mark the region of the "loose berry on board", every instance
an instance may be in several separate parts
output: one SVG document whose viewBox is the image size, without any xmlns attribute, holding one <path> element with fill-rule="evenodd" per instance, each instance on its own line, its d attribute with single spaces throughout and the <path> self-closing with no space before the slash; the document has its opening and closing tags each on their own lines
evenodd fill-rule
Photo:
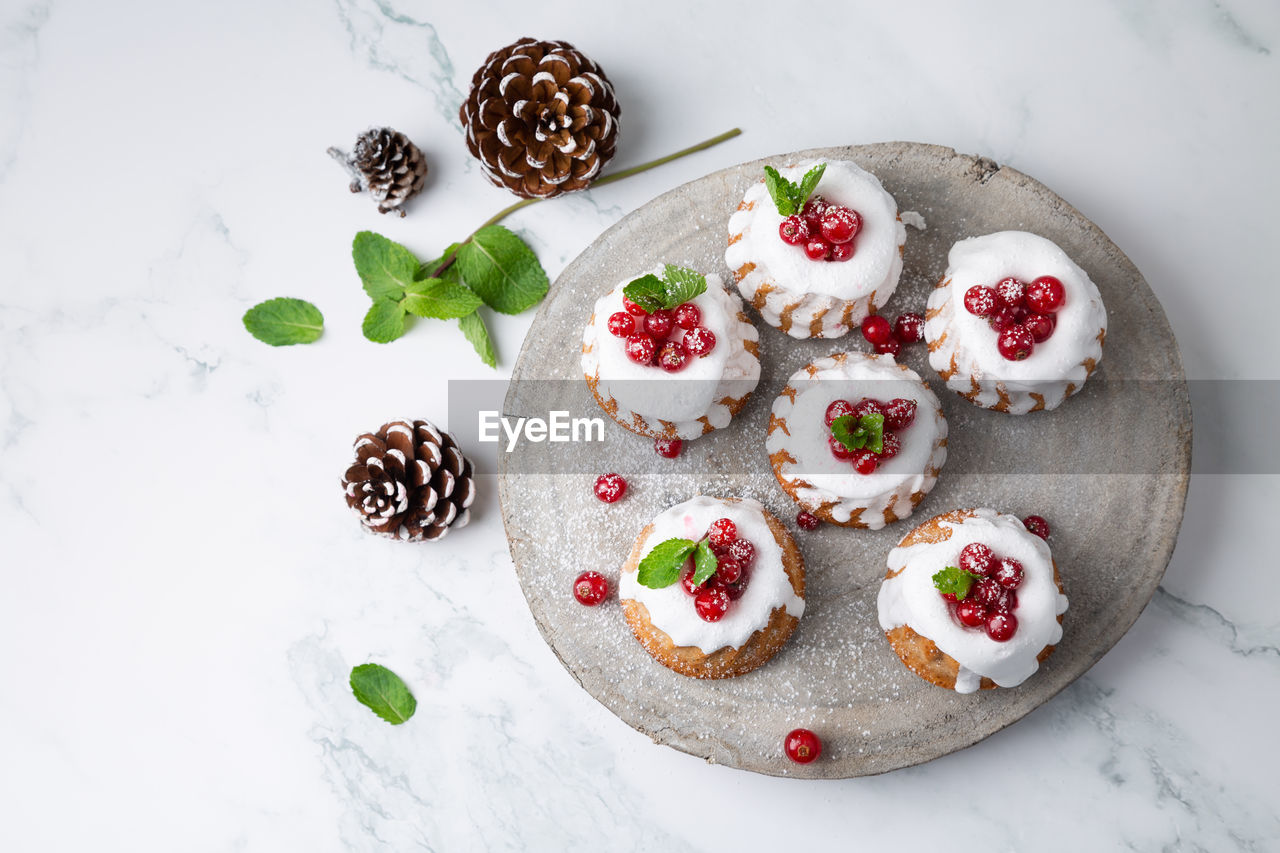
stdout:
<svg viewBox="0 0 1280 853">
<path fill-rule="evenodd" d="M 699 325 L 701 318 L 701 312 L 697 305 L 686 302 L 676 307 L 673 311 L 673 317 L 676 325 L 685 330 L 691 330 Z"/>
<path fill-rule="evenodd" d="M 995 287 L 996 294 L 1002 303 L 1012 308 L 1023 305 L 1026 285 L 1016 277 L 1008 277 L 997 283 Z"/>
<path fill-rule="evenodd" d="M 635 316 L 642 317 L 648 313 L 643 307 L 624 296 L 623 301 L 624 309 L 629 313 Z"/>
<path fill-rule="evenodd" d="M 669 373 L 679 372 L 684 367 L 688 357 L 682 345 L 672 341 L 667 341 L 657 353 L 657 365 Z"/>
<path fill-rule="evenodd" d="M 865 475 L 873 474 L 876 470 L 879 463 L 879 459 L 875 453 L 866 449 L 856 450 L 853 462 L 854 469 L 860 474 Z"/>
<path fill-rule="evenodd" d="M 846 400 L 835 400 L 827 408 L 824 417 L 824 421 L 826 426 L 830 427 L 836 418 L 847 415 L 853 415 L 855 410 L 854 405 Z"/>
<path fill-rule="evenodd" d="M 695 598 L 695 609 L 699 617 L 708 622 L 715 622 L 720 620 L 727 612 L 729 605 L 729 597 L 723 588 L 706 588 L 699 592 Z"/>
<path fill-rule="evenodd" d="M 796 523 L 798 527 L 806 531 L 814 531 L 820 526 L 821 522 L 816 516 L 809 512 L 801 510 L 796 517 Z"/>
<path fill-rule="evenodd" d="M 616 473 L 601 474 L 595 481 L 594 492 L 597 498 L 606 503 L 615 503 L 625 495 L 627 488 L 627 482 L 622 476 Z"/>
<path fill-rule="evenodd" d="M 708 533 L 708 538 L 713 546 L 729 547 L 737 537 L 736 524 L 729 518 L 720 518 L 711 523 Z"/>
<path fill-rule="evenodd" d="M 624 311 L 612 314 L 608 320 L 608 329 L 611 334 L 617 337 L 626 338 L 635 332 L 635 321 L 634 316 Z"/>
<path fill-rule="evenodd" d="M 912 425 L 916 416 L 918 405 L 915 400 L 904 398 L 894 398 L 884 405 L 885 424 L 886 428 L 896 431 L 905 429 Z"/>
<path fill-rule="evenodd" d="M 960 568 L 971 573 L 985 576 L 995 567 L 995 555 L 991 548 L 980 543 L 972 543 L 965 546 L 960 553 L 958 560 Z"/>
<path fill-rule="evenodd" d="M 1050 535 L 1050 527 L 1047 521 L 1043 517 L 1036 515 L 1027 516 L 1023 521 L 1024 525 L 1028 531 L 1047 541 Z"/>
<path fill-rule="evenodd" d="M 1041 343 L 1050 338 L 1056 327 L 1056 315 L 1032 313 L 1025 318 L 1022 324 L 1031 334 L 1034 343 Z"/>
<path fill-rule="evenodd" d="M 1065 288 L 1060 280 L 1052 276 L 1043 276 L 1034 280 L 1026 289 L 1026 303 L 1032 310 L 1042 314 L 1051 314 L 1060 309 L 1065 301 Z"/>
<path fill-rule="evenodd" d="M 1034 348 L 1034 340 L 1030 331 L 1023 326 L 1014 325 L 999 331 L 997 338 L 997 347 L 1001 355 L 1005 358 L 1012 361 L 1021 361 L 1030 356 Z"/>
<path fill-rule="evenodd" d="M 846 244 L 853 240 L 861 226 L 861 219 L 857 212 L 849 208 L 841 206 L 830 206 L 822 216 L 820 226 L 822 237 L 832 244 Z"/>
<path fill-rule="evenodd" d="M 991 576 L 1004 588 L 1008 590 L 1016 589 L 1021 584 L 1024 574 L 1023 565 L 1018 560 L 1007 557 L 1003 557 L 998 560 L 995 568 Z"/>
<path fill-rule="evenodd" d="M 656 341 L 665 340 L 670 334 L 674 326 L 674 319 L 671 311 L 659 308 L 643 319 L 646 332 Z"/>
<path fill-rule="evenodd" d="M 989 615 L 985 624 L 987 635 L 993 640 L 999 642 L 1005 642 L 1013 637 L 1017 629 L 1017 618 L 1011 612 L 997 611 Z"/>
<path fill-rule="evenodd" d="M 655 439 L 654 444 L 655 452 L 660 456 L 670 459 L 676 458 L 681 454 L 683 445 L 682 439 L 676 438 L 664 438 L 660 437 Z"/>
<path fill-rule="evenodd" d="M 987 317 L 996 309 L 998 301 L 995 289 L 980 285 L 974 285 L 967 290 L 964 296 L 964 304 L 967 311 L 972 314 L 982 317 Z"/>
<path fill-rule="evenodd" d="M 970 627 L 978 627 L 984 624 L 988 616 L 987 609 L 970 597 L 957 603 L 955 613 L 958 620 L 964 625 Z"/>
<path fill-rule="evenodd" d="M 601 603 L 608 595 L 608 584 L 606 579 L 599 573 L 592 571 L 587 571 L 579 575 L 574 582 L 574 595 L 578 602 L 587 606 L 595 606 Z"/>
<path fill-rule="evenodd" d="M 831 250 L 828 260 L 832 262 L 843 262 L 848 260 L 854 256 L 855 248 L 854 243 L 850 242 L 847 243 L 833 244 Z"/>
<path fill-rule="evenodd" d="M 730 545 L 729 554 L 732 558 L 739 562 L 744 569 L 750 565 L 754 559 L 755 553 L 755 546 L 750 541 L 738 538 Z"/>
<path fill-rule="evenodd" d="M 873 347 L 878 354 L 887 354 L 896 358 L 900 353 L 902 345 L 896 338 L 891 338 L 883 343 L 875 344 Z"/>
<path fill-rule="evenodd" d="M 803 217 L 798 215 L 793 215 L 784 219 L 779 226 L 779 235 L 782 240 L 789 245 L 800 245 L 806 243 L 811 236 L 809 225 Z"/>
<path fill-rule="evenodd" d="M 822 749 L 821 741 L 816 734 L 809 730 L 800 728 L 792 731 L 786 736 L 784 743 L 784 750 L 788 758 L 799 764 L 807 764 L 812 762 L 820 756 Z"/>
<path fill-rule="evenodd" d="M 923 337 L 924 316 L 918 313 L 911 312 L 899 315 L 893 325 L 893 334 L 902 344 L 911 344 L 920 341 Z"/>
<path fill-rule="evenodd" d="M 711 352 L 716 347 L 716 338 L 714 333 L 706 327 L 699 326 L 686 332 L 681 343 L 686 353 L 693 357 L 702 357 Z"/>
<path fill-rule="evenodd" d="M 808 258 L 812 260 L 818 261 L 827 259 L 831 252 L 832 245 L 823 240 L 810 238 L 804 245 L 804 250 Z"/>
<path fill-rule="evenodd" d="M 652 363 L 657 351 L 657 347 L 653 339 L 643 334 L 634 334 L 627 338 L 624 347 L 628 358 L 637 364 L 648 365 Z"/>
<path fill-rule="evenodd" d="M 861 320 L 861 331 L 865 339 L 873 345 L 884 343 L 892 339 L 892 331 L 890 323 L 885 317 L 878 315 L 869 315 Z"/>
</svg>

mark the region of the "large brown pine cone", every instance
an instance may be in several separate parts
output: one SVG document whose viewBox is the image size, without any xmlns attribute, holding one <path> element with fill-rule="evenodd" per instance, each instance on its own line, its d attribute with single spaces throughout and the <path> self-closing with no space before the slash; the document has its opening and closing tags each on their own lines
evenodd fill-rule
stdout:
<svg viewBox="0 0 1280 853">
<path fill-rule="evenodd" d="M 441 432 L 425 420 L 397 420 L 383 425 L 376 433 L 360 435 L 354 443 L 355 459 L 344 475 L 343 484 L 348 505 L 360 515 L 363 524 L 372 532 L 401 540 L 416 541 L 441 539 L 452 528 L 465 526 L 476 491 L 472 464 L 462 453 L 452 436 Z"/>
<path fill-rule="evenodd" d="M 459 112 L 469 149 L 481 162 L 488 179 L 522 197 L 547 197 L 587 188 L 613 156 L 618 134 L 620 109 L 611 83 L 597 64 L 566 42 L 524 38 L 491 54 L 473 76 L 471 89 Z"/>
</svg>

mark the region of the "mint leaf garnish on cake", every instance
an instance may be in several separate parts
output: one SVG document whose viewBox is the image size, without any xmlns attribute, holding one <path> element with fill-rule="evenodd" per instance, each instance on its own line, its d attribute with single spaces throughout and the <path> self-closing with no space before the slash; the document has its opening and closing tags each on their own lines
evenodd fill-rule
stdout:
<svg viewBox="0 0 1280 853">
<path fill-rule="evenodd" d="M 664 588 L 674 583 L 679 579 L 681 570 L 685 562 L 699 544 L 689 539 L 673 538 L 660 543 L 651 550 L 638 564 L 637 580 L 641 585 L 654 589 Z"/>
<path fill-rule="evenodd" d="M 832 435 L 848 450 L 867 449 L 877 454 L 883 453 L 884 414 L 873 413 L 860 416 L 850 415 L 842 415 L 834 419 L 831 424 Z"/>
<path fill-rule="evenodd" d="M 706 292 L 706 277 L 693 270 L 666 263 L 662 276 L 647 274 L 627 284 L 623 290 L 625 297 L 649 314 L 659 310 L 672 310 Z"/>
<path fill-rule="evenodd" d="M 701 586 L 716 573 L 718 566 L 718 560 L 711 548 L 708 540 L 704 539 L 698 543 L 694 553 L 694 571 L 692 579 L 693 586 Z"/>
<path fill-rule="evenodd" d="M 979 580 L 980 576 L 955 566 L 948 566 L 931 576 L 933 583 L 940 593 L 944 595 L 954 595 L 957 600 L 963 600 L 968 594 L 973 584 Z"/>
<path fill-rule="evenodd" d="M 783 178 L 773 166 L 764 166 L 766 187 L 780 215 L 789 216 L 800 213 L 804 208 L 805 204 L 816 188 L 827 165 L 823 163 L 815 166 L 808 170 L 797 184 Z"/>
<path fill-rule="evenodd" d="M 377 664 L 363 664 L 352 668 L 349 681 L 356 699 L 369 708 L 378 716 L 392 725 L 402 724 L 414 715 L 416 708 L 416 700 L 400 677 L 387 668 Z"/>
</svg>

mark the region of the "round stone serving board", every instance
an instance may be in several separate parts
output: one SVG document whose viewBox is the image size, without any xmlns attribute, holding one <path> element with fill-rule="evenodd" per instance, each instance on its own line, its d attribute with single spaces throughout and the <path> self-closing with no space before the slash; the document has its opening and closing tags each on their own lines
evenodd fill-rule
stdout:
<svg viewBox="0 0 1280 853">
<path fill-rule="evenodd" d="M 566 268 L 541 306 L 515 366 L 503 414 L 546 417 L 550 406 L 581 416 L 600 416 L 579 368 L 581 334 L 596 298 L 620 282 L 665 261 L 731 278 L 723 260 L 727 218 L 766 163 L 781 165 L 812 159 L 850 159 L 877 175 L 902 210 L 920 213 L 927 228 L 908 228 L 903 279 L 884 312 L 923 311 L 928 292 L 945 268 L 947 251 L 956 239 L 1008 229 L 1030 230 L 1057 242 L 1097 283 L 1109 312 L 1109 328 L 1102 366 L 1081 392 L 1053 412 L 1011 416 L 979 409 L 942 386 L 921 344 L 906 348 L 901 359 L 924 377 L 942 400 L 950 428 L 950 456 L 935 488 L 912 517 L 876 532 L 825 526 L 813 533 L 795 529 L 796 508 L 775 482 L 763 447 L 770 404 L 792 372 L 825 353 L 870 349 L 857 331 L 837 340 L 796 341 L 759 321 L 764 375 L 750 403 L 729 427 L 690 443 L 677 461 L 657 457 L 650 442 L 606 420 L 604 442 L 521 444 L 498 463 L 500 501 L 515 568 L 538 628 L 574 679 L 620 718 L 656 741 L 721 764 L 767 774 L 836 779 L 878 773 L 924 762 L 973 744 L 1030 713 L 1091 667 L 1131 626 L 1155 590 L 1171 556 L 1183 512 L 1190 463 L 1191 411 L 1177 347 L 1162 309 L 1137 269 L 1103 232 L 1055 194 L 1023 173 L 943 147 L 902 142 L 796 152 L 718 171 L 654 199 L 610 228 Z M 876 599 L 888 552 L 916 523 L 950 509 L 984 505 L 1017 515 L 1043 514 L 1053 526 L 1051 544 L 1070 602 L 1061 643 L 1036 674 L 1018 687 L 962 695 L 926 683 L 902 666 L 877 624 Z M 617 576 L 637 533 L 660 511 L 697 493 L 756 497 L 789 526 L 807 564 L 807 609 L 793 637 L 773 660 L 746 676 L 717 681 L 687 679 L 654 662 L 632 637 L 615 596 Z M 796 726 L 814 729 L 825 743 L 821 760 L 805 767 L 788 762 L 782 751 L 783 735 Z M 598 608 L 581 607 L 571 595 L 572 580 L 586 568 L 608 576 L 612 596 Z M 622 473 L 631 485 L 618 504 L 604 505 L 591 494 L 594 477 L 609 470 Z"/>
</svg>

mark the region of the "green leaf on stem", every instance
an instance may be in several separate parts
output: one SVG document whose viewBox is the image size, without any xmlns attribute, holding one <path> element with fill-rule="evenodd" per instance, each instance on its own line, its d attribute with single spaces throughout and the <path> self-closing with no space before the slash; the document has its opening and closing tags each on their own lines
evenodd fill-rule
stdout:
<svg viewBox="0 0 1280 853">
<path fill-rule="evenodd" d="M 549 280 L 531 248 L 518 236 L 502 226 L 490 225 L 478 230 L 469 241 L 460 246 L 457 257 L 463 279 L 490 307 L 502 313 L 517 314 L 537 304 L 546 294 L 549 288 Z"/>
<path fill-rule="evenodd" d="M 483 363 L 490 367 L 496 367 L 496 356 L 494 348 L 485 324 L 478 312 L 474 312 L 458 319 L 459 326 L 466 339 L 470 342 Z"/>
<path fill-rule="evenodd" d="M 377 233 L 362 230 L 354 237 L 352 251 L 354 264 L 367 294 L 376 301 L 380 299 L 400 300 L 403 296 L 407 285 L 413 281 L 419 268 L 417 258 L 405 247 Z"/>
<path fill-rule="evenodd" d="M 405 310 L 399 302 L 386 299 L 380 299 L 373 302 L 363 321 L 362 330 L 366 338 L 377 343 L 390 343 L 405 334 Z"/>
<path fill-rule="evenodd" d="M 462 284 L 440 278 L 429 278 L 409 283 L 406 294 L 402 301 L 403 308 L 410 313 L 420 317 L 440 319 L 457 319 L 472 313 L 482 304 L 482 300 L 473 292 Z"/>
</svg>

